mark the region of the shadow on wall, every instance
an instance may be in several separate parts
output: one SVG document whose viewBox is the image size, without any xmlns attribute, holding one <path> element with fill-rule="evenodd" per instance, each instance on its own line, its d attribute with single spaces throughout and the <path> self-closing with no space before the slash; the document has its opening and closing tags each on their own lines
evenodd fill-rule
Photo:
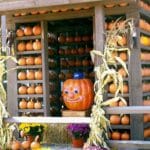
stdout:
<svg viewBox="0 0 150 150">
<path fill-rule="evenodd" d="M 71 143 L 71 138 L 68 134 L 67 130 L 66 129 L 67 124 L 49 124 L 44 134 L 43 141 L 45 142 L 43 143 L 54 144 L 52 143 L 57 144 L 64 144 Z"/>
</svg>

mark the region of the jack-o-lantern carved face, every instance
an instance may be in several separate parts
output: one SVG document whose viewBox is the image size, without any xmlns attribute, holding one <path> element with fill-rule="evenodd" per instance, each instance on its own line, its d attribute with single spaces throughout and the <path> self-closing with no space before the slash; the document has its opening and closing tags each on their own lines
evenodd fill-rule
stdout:
<svg viewBox="0 0 150 150">
<path fill-rule="evenodd" d="M 93 103 L 94 94 L 93 89 L 93 83 L 88 79 L 69 79 L 65 81 L 63 85 L 63 89 L 62 94 L 64 102 L 67 108 L 71 110 L 75 110 L 77 111 L 82 110 L 86 110 L 90 108 Z"/>
</svg>

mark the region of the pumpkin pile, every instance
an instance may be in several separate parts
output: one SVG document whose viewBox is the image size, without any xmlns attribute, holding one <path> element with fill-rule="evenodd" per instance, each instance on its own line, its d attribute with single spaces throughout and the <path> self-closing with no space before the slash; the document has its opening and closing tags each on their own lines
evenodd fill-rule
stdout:
<svg viewBox="0 0 150 150">
<path fill-rule="evenodd" d="M 33 70 L 19 71 L 17 76 L 18 78 L 18 80 L 42 80 L 43 77 L 41 76 L 43 76 L 42 73 L 41 69 L 37 70 Z"/>
<path fill-rule="evenodd" d="M 24 99 L 21 99 L 19 103 L 19 108 L 22 109 L 41 109 L 42 107 L 42 103 L 38 100 L 34 101 L 33 99 L 28 100 Z"/>
<path fill-rule="evenodd" d="M 21 57 L 19 58 L 17 63 L 18 63 L 19 66 L 34 65 L 42 65 L 42 57 L 40 56 L 28 56 L 24 57 Z"/>
<path fill-rule="evenodd" d="M 21 27 L 17 29 L 16 33 L 17 37 L 30 36 L 35 35 L 33 36 L 40 35 L 42 31 L 42 30 L 40 26 L 41 25 L 36 25 L 32 27 L 31 26 Z"/>
<path fill-rule="evenodd" d="M 129 131 L 121 131 L 115 130 L 109 133 L 109 138 L 113 140 L 130 140 L 130 135 Z"/>
<path fill-rule="evenodd" d="M 104 6 L 107 8 L 111 8 L 119 6 L 120 7 L 125 7 L 129 5 L 127 2 L 122 2 L 117 4 L 110 3 L 112 4 L 105 4 Z"/>
<path fill-rule="evenodd" d="M 12 141 L 11 148 L 11 150 L 23 150 L 21 149 L 28 150 L 28 149 L 35 150 L 40 150 L 41 148 L 40 142 L 38 141 L 39 137 L 40 136 L 36 136 L 34 140 L 30 141 L 29 139 L 25 139 L 25 140 L 21 142 L 17 140 Z"/>
<path fill-rule="evenodd" d="M 30 94 L 28 95 L 33 94 L 43 94 L 43 86 L 41 84 L 35 85 L 33 84 L 28 86 L 24 85 L 20 85 L 18 88 L 18 93 L 19 95 L 23 95 Z"/>
<path fill-rule="evenodd" d="M 17 46 L 17 50 L 18 52 L 31 51 L 37 51 L 41 50 L 42 47 L 41 42 L 41 41 L 37 39 L 34 41 L 27 41 L 26 43 L 23 41 L 18 43 Z"/>
</svg>

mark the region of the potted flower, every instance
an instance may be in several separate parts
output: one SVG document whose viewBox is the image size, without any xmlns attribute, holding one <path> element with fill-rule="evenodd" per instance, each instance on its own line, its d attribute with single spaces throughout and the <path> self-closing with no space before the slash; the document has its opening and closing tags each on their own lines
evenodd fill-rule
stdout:
<svg viewBox="0 0 150 150">
<path fill-rule="evenodd" d="M 45 125 L 37 123 L 21 123 L 19 126 L 20 135 L 23 137 L 25 137 L 30 138 L 27 140 L 30 140 L 32 142 L 36 136 L 39 136 L 40 137 L 40 141 L 41 140 L 43 132 L 44 132 L 45 126 Z"/>
<path fill-rule="evenodd" d="M 88 124 L 68 124 L 67 127 L 68 133 L 71 135 L 72 139 L 72 143 L 73 147 L 82 147 L 84 143 L 87 139 L 89 135 L 90 128 Z"/>
</svg>

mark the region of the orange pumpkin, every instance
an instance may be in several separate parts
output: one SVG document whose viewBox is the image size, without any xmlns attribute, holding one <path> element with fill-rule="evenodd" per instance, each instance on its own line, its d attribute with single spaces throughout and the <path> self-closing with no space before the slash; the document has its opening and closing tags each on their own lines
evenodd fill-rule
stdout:
<svg viewBox="0 0 150 150">
<path fill-rule="evenodd" d="M 40 35 L 41 33 L 41 27 L 39 25 L 35 25 L 37 26 L 34 26 L 32 30 L 34 35 Z"/>
<path fill-rule="evenodd" d="M 38 84 L 35 88 L 35 93 L 38 94 L 43 94 L 43 86 L 39 84 L 39 86 Z"/>
<path fill-rule="evenodd" d="M 121 134 L 121 140 L 129 140 L 130 138 L 130 134 L 126 132 L 125 132 Z"/>
<path fill-rule="evenodd" d="M 19 52 L 22 52 L 26 50 L 26 46 L 24 42 L 20 42 L 19 44 L 18 42 L 17 49 Z"/>
<path fill-rule="evenodd" d="M 27 88 L 27 93 L 30 94 L 35 94 L 35 89 L 34 85 L 32 85 Z"/>
<path fill-rule="evenodd" d="M 113 131 L 111 135 L 112 140 L 120 140 L 121 138 L 121 133 L 118 131 Z"/>
<path fill-rule="evenodd" d="M 32 99 L 29 101 L 28 100 L 27 107 L 29 109 L 34 109 L 34 103 Z"/>
<path fill-rule="evenodd" d="M 110 118 L 110 124 L 116 125 L 120 124 L 121 119 L 119 115 L 111 115 Z"/>
<path fill-rule="evenodd" d="M 27 107 L 27 103 L 25 99 L 22 99 L 19 103 L 19 108 L 22 109 L 26 109 Z"/>
<path fill-rule="evenodd" d="M 42 47 L 41 42 L 41 40 L 40 42 L 37 38 L 35 42 L 33 42 L 33 49 L 36 50 L 41 50 Z"/>
<path fill-rule="evenodd" d="M 85 110 L 89 109 L 93 103 L 94 95 L 93 87 L 93 83 L 88 79 L 82 79 L 83 75 L 82 73 L 75 73 L 74 75 L 74 79 L 69 79 L 64 82 L 63 87 L 62 94 L 64 102 L 67 108 L 71 110 L 77 110 L 75 111 Z"/>
<path fill-rule="evenodd" d="M 23 66 L 26 65 L 26 58 L 22 57 L 18 59 L 18 64 L 19 66 Z"/>
<path fill-rule="evenodd" d="M 128 115 L 124 115 L 121 119 L 121 124 L 125 125 L 129 125 L 130 123 L 130 117 Z"/>
<path fill-rule="evenodd" d="M 26 50 L 28 51 L 32 51 L 33 49 L 32 41 L 30 41 L 26 43 Z"/>
<path fill-rule="evenodd" d="M 16 33 L 17 37 L 20 37 L 24 36 L 24 31 L 21 29 L 17 29 Z"/>
<path fill-rule="evenodd" d="M 32 28 L 30 27 L 25 27 L 24 29 L 24 33 L 27 37 L 28 36 L 32 35 Z"/>
<path fill-rule="evenodd" d="M 26 73 L 23 71 L 22 71 L 18 73 L 18 79 L 21 80 L 26 80 Z"/>
</svg>

